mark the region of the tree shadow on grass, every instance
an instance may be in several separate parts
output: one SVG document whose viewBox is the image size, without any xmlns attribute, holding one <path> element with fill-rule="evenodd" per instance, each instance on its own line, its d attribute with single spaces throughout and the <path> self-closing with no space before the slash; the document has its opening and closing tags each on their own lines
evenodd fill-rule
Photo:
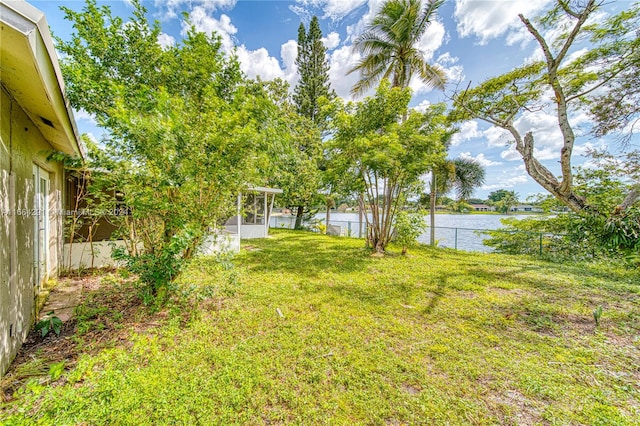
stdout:
<svg viewBox="0 0 640 426">
<path fill-rule="evenodd" d="M 619 276 L 610 277 L 599 272 L 575 266 L 567 267 L 555 267 L 551 264 L 548 268 L 534 265 L 526 265 L 518 267 L 500 268 L 494 271 L 476 266 L 467 270 L 468 273 L 482 279 L 488 283 L 507 280 L 515 287 L 534 289 L 543 292 L 548 295 L 553 294 L 566 294 L 566 298 L 573 298 L 577 286 L 582 292 L 593 286 L 588 284 L 594 280 L 598 283 L 598 288 L 605 291 L 617 293 L 639 293 L 638 286 L 634 286 L 626 282 Z M 556 274 L 562 276 L 561 280 L 555 279 Z M 528 276 L 529 271 L 536 274 Z M 627 278 L 631 277 L 631 273 Z"/>
<path fill-rule="evenodd" d="M 425 315 L 431 315 L 433 311 L 437 306 L 441 300 L 446 294 L 448 279 L 454 274 L 444 274 L 439 276 L 436 288 L 433 292 L 433 294 L 427 306 L 422 309 L 422 313 Z"/>
<path fill-rule="evenodd" d="M 386 284 L 374 285 L 363 285 L 356 283 L 349 283 L 343 282 L 327 287 L 326 291 L 345 299 L 357 301 L 366 308 L 389 308 L 394 311 L 403 311 L 419 313 L 425 316 L 430 315 L 447 295 L 457 291 L 449 285 L 449 280 L 458 274 L 448 272 L 440 274 L 428 283 L 418 281 L 412 282 L 390 282 Z M 418 304 L 408 301 L 415 300 L 417 296 L 422 301 Z"/>
</svg>

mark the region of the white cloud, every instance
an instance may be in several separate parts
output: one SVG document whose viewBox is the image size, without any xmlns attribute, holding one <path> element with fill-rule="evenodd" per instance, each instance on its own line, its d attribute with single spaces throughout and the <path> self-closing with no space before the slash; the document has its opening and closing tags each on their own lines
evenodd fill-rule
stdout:
<svg viewBox="0 0 640 426">
<path fill-rule="evenodd" d="M 158 37 L 158 44 L 164 49 L 166 49 L 175 45 L 176 41 L 174 37 L 169 35 L 165 33 L 161 33 Z"/>
<path fill-rule="evenodd" d="M 523 137 L 529 131 L 533 133 L 534 143 L 534 156 L 541 161 L 559 159 L 560 151 L 563 146 L 564 142 L 563 136 L 559 128 L 556 115 L 543 111 L 528 112 L 528 111 L 515 120 L 514 125 L 518 131 Z M 504 143 L 512 140 L 509 134 L 501 128 L 493 127 L 483 133 L 489 141 L 489 146 L 504 146 Z M 587 114 L 583 112 L 580 112 L 570 117 L 570 122 L 577 136 L 580 129 L 579 125 L 588 124 L 590 120 Z M 522 159 L 521 155 L 515 150 L 515 144 L 510 144 L 508 148 L 501 153 L 501 158 L 507 161 L 514 161 Z M 581 150 L 577 144 L 574 153 L 580 153 Z"/>
<path fill-rule="evenodd" d="M 498 127 L 493 126 L 482 132 L 482 136 L 486 138 L 488 147 L 502 147 L 506 146 L 513 140 L 511 134 L 507 131 L 503 129 Z"/>
<path fill-rule="evenodd" d="M 367 0 L 326 0 L 326 3 L 323 9 L 325 13 L 324 17 L 327 18 L 328 17 L 335 21 L 335 20 L 339 20 L 346 16 L 353 11 L 367 3 Z"/>
<path fill-rule="evenodd" d="M 423 113 L 431 106 L 431 102 L 427 100 L 422 100 L 417 106 L 413 107 L 413 109 L 419 112 Z"/>
<path fill-rule="evenodd" d="M 523 26 L 518 17 L 520 13 L 529 18 L 537 15 L 545 9 L 550 0 L 520 0 L 500 1 L 456 0 L 454 15 L 457 22 L 457 33 L 462 37 L 474 36 L 478 38 L 481 45 L 485 44 L 490 40 L 508 33 L 507 39 L 514 43 L 522 39 L 521 31 Z"/>
<path fill-rule="evenodd" d="M 459 156 L 463 159 L 468 160 L 472 160 L 484 167 L 493 166 L 503 164 L 500 162 L 490 160 L 485 157 L 484 153 L 480 153 L 474 157 L 470 152 L 462 152 Z"/>
<path fill-rule="evenodd" d="M 97 125 L 97 122 L 94 115 L 89 113 L 84 110 L 80 109 L 82 110 L 73 110 L 73 114 L 76 121 L 83 120 L 93 125 Z"/>
<path fill-rule="evenodd" d="M 513 46 L 519 44 L 521 48 L 525 48 L 528 44 L 534 41 L 533 37 L 524 24 L 518 19 L 517 23 L 511 28 L 506 37 L 505 42 L 507 46 Z"/>
<path fill-rule="evenodd" d="M 435 51 L 441 47 L 445 38 L 446 31 L 444 25 L 438 21 L 433 21 L 416 44 L 415 47 L 424 53 L 425 59 L 429 61 L 432 60 Z"/>
<path fill-rule="evenodd" d="M 444 66 L 457 64 L 459 60 L 459 58 L 451 55 L 450 52 L 444 52 L 446 53 L 439 55 L 436 61 L 436 62 Z"/>
<path fill-rule="evenodd" d="M 459 58 L 451 55 L 450 52 L 446 52 L 440 55 L 436 60 L 436 63 L 441 66 L 444 71 L 446 75 L 447 80 L 449 84 L 455 84 L 465 79 L 464 68 L 462 65 L 458 64 Z"/>
<path fill-rule="evenodd" d="M 280 54 L 284 68 L 282 68 L 279 59 L 270 55 L 267 49 L 262 47 L 255 50 L 248 50 L 245 45 L 235 46 L 234 37 L 238 30 L 227 15 L 222 14 L 218 20 L 211 15 L 211 10 L 201 6 L 195 6 L 190 15 L 190 23 L 182 22 L 182 33 L 184 37 L 191 24 L 198 31 L 208 34 L 216 33 L 221 37 L 222 49 L 227 54 L 236 53 L 241 69 L 250 79 L 259 77 L 263 80 L 269 80 L 280 78 L 287 80 L 290 84 L 295 85 L 297 78 L 297 68 L 295 64 L 295 59 L 297 55 L 297 41 L 289 40 L 281 45 Z"/>
<path fill-rule="evenodd" d="M 263 80 L 271 80 L 277 78 L 281 78 L 288 81 L 292 89 L 297 84 L 298 76 L 295 61 L 297 54 L 297 42 L 293 40 L 289 40 L 281 45 L 280 54 L 283 66 L 281 68 L 280 61 L 275 57 L 271 56 L 265 48 L 261 48 L 254 50 L 247 49 L 245 45 L 238 46 L 235 51 L 239 61 L 241 70 L 249 77 L 254 79 L 259 77 Z"/>
<path fill-rule="evenodd" d="M 217 33 L 221 38 L 222 47 L 225 52 L 229 53 L 233 50 L 234 44 L 233 35 L 237 33 L 237 28 L 231 22 L 229 16 L 222 14 L 219 20 L 210 15 L 210 13 L 205 7 L 197 6 L 190 12 L 190 22 L 183 21 L 181 24 L 182 28 L 181 35 L 185 36 L 191 25 L 198 31 L 208 34 Z"/>
<path fill-rule="evenodd" d="M 522 159 L 522 156 L 517 152 L 515 148 L 515 144 L 511 145 L 505 150 L 500 153 L 500 157 L 505 160 L 508 161 L 517 161 Z"/>
<path fill-rule="evenodd" d="M 322 41 L 325 46 L 328 50 L 332 50 L 334 49 L 339 45 L 340 41 L 340 35 L 336 32 L 332 32 L 327 35 L 327 37 L 322 38 Z"/>
<path fill-rule="evenodd" d="M 154 5 L 160 12 L 161 19 L 166 20 L 178 17 L 178 12 L 183 10 L 188 7 L 199 8 L 206 10 L 207 12 L 211 12 L 222 9 L 230 10 L 236 5 L 237 0 L 155 0 Z"/>
<path fill-rule="evenodd" d="M 294 40 L 288 40 L 287 42 L 281 45 L 280 53 L 284 67 L 284 77 L 290 84 L 292 88 L 296 85 L 299 78 L 297 66 L 295 62 L 297 55 L 297 42 Z"/>
<path fill-rule="evenodd" d="M 466 79 L 464 72 L 464 67 L 461 65 L 455 65 L 450 67 L 442 67 L 445 73 L 446 78 L 448 84 L 453 84 L 455 85 Z"/>
<path fill-rule="evenodd" d="M 351 25 L 347 26 L 346 30 L 348 39 L 353 42 L 364 30 L 367 24 L 371 22 L 385 0 L 368 0 L 368 10 L 361 18 L 356 24 Z"/>
<path fill-rule="evenodd" d="M 534 147 L 539 149 L 548 148 L 560 148 L 563 143 L 563 138 L 557 123 L 557 116 L 548 113 L 542 110 L 533 112 L 525 111 L 513 124 L 523 137 L 529 131 L 533 132 L 534 142 Z"/>
<path fill-rule="evenodd" d="M 431 64 L 435 51 L 441 47 L 444 41 L 446 32 L 444 26 L 441 22 L 433 21 L 420 39 L 416 44 L 417 49 L 423 52 L 424 60 Z M 426 93 L 433 89 L 427 87 L 417 76 L 411 79 L 410 85 L 409 85 L 415 94 Z M 459 65 L 457 68 L 462 69 Z"/>
<path fill-rule="evenodd" d="M 298 16 L 299 16 L 302 21 L 307 22 L 310 20 L 313 14 L 312 11 L 305 7 L 297 4 L 293 4 L 295 5 L 289 5 L 288 7 L 290 11 L 291 11 Z"/>
<path fill-rule="evenodd" d="M 318 9 L 322 10 L 324 14 L 321 18 L 330 18 L 334 21 L 341 20 L 355 10 L 367 3 L 367 0 L 296 0 L 296 4 L 288 6 L 290 10 L 300 16 L 303 20 L 308 21 L 313 14 L 313 9 Z"/>
<path fill-rule="evenodd" d="M 463 122 L 463 124 L 460 127 L 459 132 L 455 133 L 452 138 L 451 141 L 452 146 L 458 146 L 463 142 L 471 139 L 481 137 L 482 135 L 478 128 L 478 122 L 474 120 Z"/>
<path fill-rule="evenodd" d="M 100 141 L 95 135 L 95 134 L 91 132 L 87 132 L 83 134 L 86 135 L 91 141 L 95 143 L 99 143 Z"/>
<path fill-rule="evenodd" d="M 489 183 L 482 186 L 480 189 L 490 191 L 500 189 L 512 188 L 518 185 L 526 183 L 530 180 L 527 174 L 511 174 L 505 170 L 500 177 L 496 179 L 491 180 L 496 183 Z"/>
<path fill-rule="evenodd" d="M 545 61 L 545 57 L 543 52 L 539 45 L 536 44 L 535 48 L 533 50 L 529 56 L 524 59 L 524 65 L 528 65 L 532 64 L 536 62 L 543 62 Z"/>
<path fill-rule="evenodd" d="M 353 52 L 351 46 L 344 46 L 334 50 L 329 57 L 330 70 L 329 71 L 329 76 L 332 88 L 336 91 L 337 95 L 346 100 L 353 99 L 350 93 L 351 88 L 359 79 L 359 74 L 356 72 L 347 75 L 347 73 L 357 62 L 360 58 L 359 54 Z M 373 93 L 373 89 L 363 95 L 367 96 Z"/>
<path fill-rule="evenodd" d="M 278 60 L 274 57 L 270 56 L 269 52 L 264 48 L 260 48 L 256 50 L 249 50 L 243 45 L 236 48 L 236 54 L 240 63 L 240 68 L 248 77 L 253 78 L 259 77 L 263 80 L 271 80 L 277 78 L 284 78 L 284 74 L 281 68 Z"/>
</svg>

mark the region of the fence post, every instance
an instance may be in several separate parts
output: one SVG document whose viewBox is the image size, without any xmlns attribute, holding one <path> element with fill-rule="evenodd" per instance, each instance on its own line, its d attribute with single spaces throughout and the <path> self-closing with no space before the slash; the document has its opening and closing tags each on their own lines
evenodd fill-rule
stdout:
<svg viewBox="0 0 640 426">
<path fill-rule="evenodd" d="M 351 221 L 348 221 L 348 234 L 346 234 L 350 237 L 352 236 L 351 233 Z"/>
<path fill-rule="evenodd" d="M 543 235 L 542 231 L 539 235 L 539 256 L 542 256 L 543 248 Z"/>
<path fill-rule="evenodd" d="M 454 246 L 456 251 L 457 249 L 457 244 L 458 232 L 458 228 L 455 228 L 455 241 Z"/>
</svg>

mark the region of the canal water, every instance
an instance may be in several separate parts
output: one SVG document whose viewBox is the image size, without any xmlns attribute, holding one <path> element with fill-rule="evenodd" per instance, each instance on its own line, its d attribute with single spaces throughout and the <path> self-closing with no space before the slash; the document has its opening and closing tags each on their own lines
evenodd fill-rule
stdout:
<svg viewBox="0 0 640 426">
<path fill-rule="evenodd" d="M 459 250 L 489 252 L 493 250 L 482 243 L 488 236 L 481 231 L 485 230 L 496 230 L 504 227 L 500 220 L 506 218 L 515 218 L 520 219 L 532 216 L 528 215 L 468 214 L 437 214 L 435 218 L 435 236 L 438 246 L 461 249 Z M 342 235 L 347 236 L 358 237 L 360 232 L 359 218 L 357 213 L 332 213 L 330 219 L 330 224 L 339 227 Z M 286 216 L 272 217 L 271 227 L 292 227 L 295 218 Z M 429 229 L 417 238 L 420 243 L 429 243 Z M 323 221 L 326 217 L 326 213 L 317 213 L 316 218 Z M 364 234 L 364 223 L 362 227 Z M 429 217 L 426 222 L 429 223 Z"/>
</svg>

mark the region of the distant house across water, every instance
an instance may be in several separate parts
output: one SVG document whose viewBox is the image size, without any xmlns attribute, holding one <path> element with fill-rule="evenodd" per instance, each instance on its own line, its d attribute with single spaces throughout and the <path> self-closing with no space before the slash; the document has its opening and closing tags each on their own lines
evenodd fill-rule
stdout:
<svg viewBox="0 0 640 426">
<path fill-rule="evenodd" d="M 495 208 L 486 204 L 471 204 L 475 211 L 495 211 Z"/>
<path fill-rule="evenodd" d="M 540 213 L 544 210 L 536 206 L 530 205 L 517 205 L 512 207 L 511 207 L 510 211 L 513 212 L 531 212 Z"/>
</svg>

